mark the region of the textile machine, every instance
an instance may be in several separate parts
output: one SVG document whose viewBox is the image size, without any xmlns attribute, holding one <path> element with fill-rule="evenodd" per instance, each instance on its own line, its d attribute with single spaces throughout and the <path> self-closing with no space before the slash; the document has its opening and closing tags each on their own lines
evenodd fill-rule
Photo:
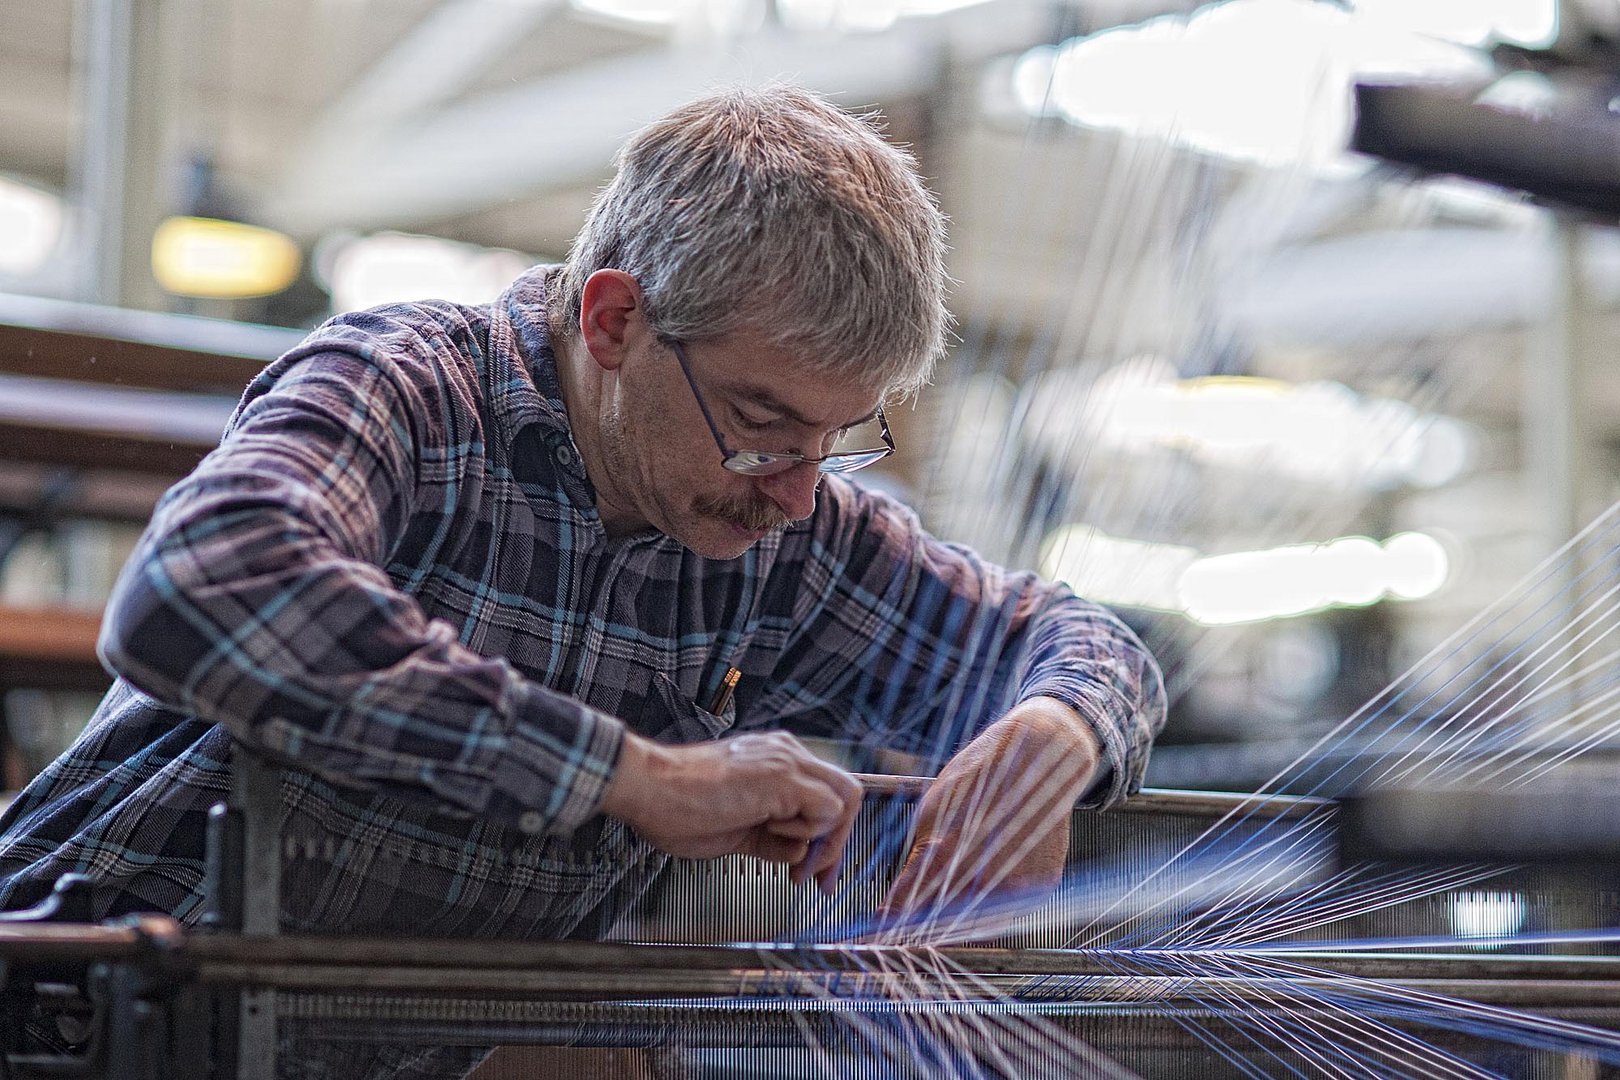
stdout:
<svg viewBox="0 0 1620 1080">
<path fill-rule="evenodd" d="M 1610 867 L 1567 862 L 1474 872 L 1438 868 L 1403 900 L 1378 899 L 1389 875 L 1349 868 L 1339 854 L 1338 805 L 1319 799 L 1146 791 L 1117 810 L 1074 814 L 1070 857 L 1078 876 L 1034 914 L 1000 925 L 990 940 L 926 945 L 808 941 L 805 924 L 856 926 L 877 904 L 893 868 L 868 874 L 829 911 L 810 885 L 792 886 L 783 870 L 742 858 L 675 862 L 607 941 L 525 942 L 292 936 L 264 923 L 275 897 L 277 839 L 259 827 L 276 773 L 255 762 L 237 784 L 249 829 L 233 860 L 246 874 L 241 930 L 185 930 L 167 917 L 145 916 L 99 925 L 77 920 L 75 882 L 65 880 L 49 903 L 0 921 L 0 959 L 6 967 L 4 1044 L 8 1077 L 274 1077 L 278 1037 L 566 1048 L 659 1048 L 657 1076 L 1026 1076 L 1170 1077 L 1471 1075 L 1525 1077 L 1600 1076 L 1600 1059 L 1616 1060 L 1620 1028 L 1620 957 L 1552 941 L 1553 931 L 1614 925 L 1620 904 Z M 927 780 L 874 776 L 846 865 L 868 868 Z M 1512 897 L 1549 945 L 1458 944 L 1457 905 L 1482 896 Z M 1219 925 L 1254 927 L 1253 934 L 1204 933 Z"/>
</svg>

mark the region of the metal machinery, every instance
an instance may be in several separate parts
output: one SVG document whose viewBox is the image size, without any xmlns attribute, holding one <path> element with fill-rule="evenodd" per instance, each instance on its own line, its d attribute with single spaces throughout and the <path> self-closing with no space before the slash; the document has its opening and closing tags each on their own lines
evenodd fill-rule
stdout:
<svg viewBox="0 0 1620 1080">
<path fill-rule="evenodd" d="M 5 1074 L 11 1077 L 221 1078 L 274 1076 L 278 1036 L 471 1045 L 677 1048 L 687 1076 L 929 1076 L 914 1051 L 918 1031 L 938 1031 L 947 1040 L 1024 1024 L 1038 1034 L 1021 1055 L 1023 1075 L 1181 1077 L 1332 1074 L 1300 1042 L 1271 1034 L 1289 1004 L 1344 989 L 1395 1005 L 1389 1025 L 1505 1077 L 1600 1076 L 1578 1045 L 1534 1036 L 1562 1019 L 1620 1032 L 1620 956 L 1432 947 L 1390 952 L 1341 949 L 1347 940 L 1452 937 L 1453 891 L 1440 891 L 1343 920 L 1329 917 L 1243 955 L 1246 960 L 1282 964 L 1263 977 L 1210 967 L 1166 965 L 1177 953 L 1134 941 L 1138 918 L 1120 917 L 1106 936 L 1077 934 L 1078 925 L 1104 926 L 1083 890 L 985 945 L 938 947 L 713 943 L 781 940 L 816 898 L 775 868 L 741 858 L 675 863 L 611 942 L 526 942 L 290 936 L 254 923 L 274 911 L 279 843 L 256 825 L 276 799 L 275 770 L 255 763 L 238 782 L 247 843 L 223 860 L 243 876 L 242 930 L 184 930 L 169 918 L 146 916 L 98 925 L 75 920 L 75 883 L 66 880 L 48 905 L 0 921 L 0 960 L 5 964 Z M 1209 894 L 1197 890 L 1211 868 L 1174 857 L 1220 831 L 1238 849 L 1285 837 L 1297 857 L 1265 884 L 1268 897 L 1297 895 L 1341 872 L 1335 805 L 1321 800 L 1151 791 L 1108 813 L 1076 813 L 1071 854 L 1076 866 L 1105 864 L 1123 882 L 1157 881 L 1162 939 L 1210 912 Z M 1620 903 L 1609 868 L 1551 863 L 1498 874 L 1490 886 L 1524 896 L 1539 929 L 1613 924 Z M 849 861 L 864 866 L 878 847 L 875 822 L 889 829 L 925 781 L 874 778 Z M 1441 999 L 1521 1018 L 1522 1039 L 1485 1039 L 1419 1006 Z M 851 917 L 875 905 L 887 873 L 843 900 Z M 1007 1075 L 990 1056 L 975 1075 Z"/>
</svg>

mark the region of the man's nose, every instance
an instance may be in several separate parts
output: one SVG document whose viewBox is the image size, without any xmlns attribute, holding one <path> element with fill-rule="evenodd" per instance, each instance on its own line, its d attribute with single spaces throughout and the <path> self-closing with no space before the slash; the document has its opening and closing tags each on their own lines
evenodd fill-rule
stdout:
<svg viewBox="0 0 1620 1080">
<path fill-rule="evenodd" d="M 811 464 L 800 464 L 780 473 L 758 478 L 759 489 L 788 517 L 795 522 L 809 517 L 814 510 L 816 493 L 820 480 L 820 473 L 816 466 Z"/>
</svg>

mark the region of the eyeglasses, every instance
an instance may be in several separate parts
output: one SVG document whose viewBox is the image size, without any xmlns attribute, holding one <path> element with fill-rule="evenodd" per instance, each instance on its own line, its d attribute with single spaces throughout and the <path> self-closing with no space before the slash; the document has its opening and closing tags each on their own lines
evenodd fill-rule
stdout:
<svg viewBox="0 0 1620 1080">
<path fill-rule="evenodd" d="M 875 416 L 884 446 L 864 449 L 836 450 L 818 459 L 791 452 L 772 452 L 749 450 L 733 450 L 728 447 L 693 376 L 689 360 L 681 342 L 671 342 L 672 348 L 721 453 L 723 466 L 736 473 L 753 476 L 766 476 L 781 473 L 802 464 L 814 464 L 824 473 L 848 473 L 864 468 L 895 452 L 895 446 L 882 407 L 877 408 Z"/>
</svg>

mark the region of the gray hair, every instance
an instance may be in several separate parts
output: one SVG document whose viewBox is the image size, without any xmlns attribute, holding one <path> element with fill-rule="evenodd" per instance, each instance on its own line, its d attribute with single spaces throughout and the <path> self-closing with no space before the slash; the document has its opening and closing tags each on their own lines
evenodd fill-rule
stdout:
<svg viewBox="0 0 1620 1080">
<path fill-rule="evenodd" d="M 613 181 L 600 193 L 559 277 L 555 324 L 560 332 L 577 335 L 584 282 L 596 269 L 620 269 L 638 279 L 652 329 L 664 339 L 703 342 L 744 328 L 801 358 L 809 369 L 896 391 L 912 392 L 926 381 L 944 346 L 950 320 L 944 305 L 945 220 L 907 152 L 885 141 L 869 119 L 848 114 L 801 88 L 778 85 L 760 89 L 735 88 L 693 102 L 640 130 L 619 151 Z"/>
</svg>

